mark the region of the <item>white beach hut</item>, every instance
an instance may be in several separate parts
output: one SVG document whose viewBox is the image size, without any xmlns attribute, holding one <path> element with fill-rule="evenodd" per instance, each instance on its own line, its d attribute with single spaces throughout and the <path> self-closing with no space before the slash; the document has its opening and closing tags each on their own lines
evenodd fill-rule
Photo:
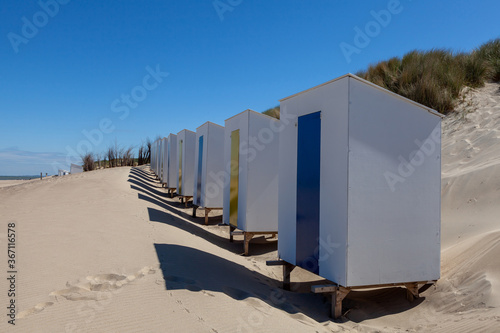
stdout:
<svg viewBox="0 0 500 333">
<path fill-rule="evenodd" d="M 315 288 L 314 292 L 333 292 L 334 316 L 340 316 L 342 300 L 352 288 L 395 285 L 407 286 L 409 298 L 418 297 L 418 286 L 440 278 L 441 115 L 431 109 L 395 94 L 356 76 L 349 74 L 281 100 L 281 124 L 279 156 L 279 229 L 278 256 L 288 264 L 299 266 L 333 282 L 335 286 Z M 284 270 L 285 280 L 289 280 L 289 271 Z"/>
<path fill-rule="evenodd" d="M 68 171 L 63 169 L 59 169 L 58 172 L 58 176 L 62 176 L 67 175 L 71 172 Z"/>
<path fill-rule="evenodd" d="M 166 187 L 171 197 L 173 193 L 177 188 L 178 176 L 179 168 L 178 170 L 177 149 L 177 135 L 170 133 L 167 140 L 166 159 L 164 162 L 166 163 L 167 174 L 166 183 Z"/>
<path fill-rule="evenodd" d="M 277 209 L 278 199 L 278 164 L 279 120 L 251 110 L 247 110 L 230 118 L 225 121 L 224 150 L 224 159 L 225 169 L 223 203 L 223 222 L 232 229 L 237 228 L 244 234 L 245 254 L 248 254 L 248 244 L 253 236 L 259 234 L 269 234 L 276 236 L 278 229 Z M 231 235 L 236 234 L 231 231 Z"/>
<path fill-rule="evenodd" d="M 83 166 L 78 165 L 74 164 L 71 164 L 70 168 L 70 172 L 71 174 L 82 173 L 83 171 Z"/>
<path fill-rule="evenodd" d="M 214 209 L 222 209 L 223 205 L 223 182 L 219 177 L 224 174 L 224 127 L 211 122 L 207 122 L 197 128 L 196 135 L 195 148 L 193 202 L 193 216 L 196 216 L 196 207 L 203 207 L 205 210 L 205 224 L 208 224 L 208 213 Z"/>
<path fill-rule="evenodd" d="M 182 202 L 184 200 L 187 207 L 187 201 L 193 197 L 194 175 L 195 146 L 196 134 L 197 133 L 184 129 L 177 134 L 177 156 L 178 168 L 177 193 Z"/>
<path fill-rule="evenodd" d="M 158 144 L 158 180 L 161 182 L 163 163 L 162 157 L 163 147 L 163 140 L 164 139 L 160 138 Z"/>
<path fill-rule="evenodd" d="M 160 140 L 161 144 L 160 145 L 160 151 L 159 155 L 161 167 L 160 170 L 160 175 L 159 179 L 162 186 L 162 187 L 166 185 L 167 179 L 168 168 L 167 161 L 168 138 L 165 137 Z"/>
<path fill-rule="evenodd" d="M 157 163 L 156 161 L 157 167 L 157 179 L 161 178 L 160 177 L 161 171 L 161 165 L 162 167 L 161 160 L 161 138 L 159 138 L 157 144 Z"/>
<path fill-rule="evenodd" d="M 154 172 L 156 177 L 159 178 L 159 166 L 160 157 L 159 159 L 160 145 L 160 139 L 159 139 L 155 141 L 153 146 L 154 148 L 154 164 L 152 163 Z"/>
<path fill-rule="evenodd" d="M 156 173 L 155 170 L 154 166 L 155 160 L 155 154 L 156 154 L 155 150 L 156 142 L 153 142 L 151 145 L 150 163 L 150 170 L 154 172 L 152 173 Z"/>
</svg>

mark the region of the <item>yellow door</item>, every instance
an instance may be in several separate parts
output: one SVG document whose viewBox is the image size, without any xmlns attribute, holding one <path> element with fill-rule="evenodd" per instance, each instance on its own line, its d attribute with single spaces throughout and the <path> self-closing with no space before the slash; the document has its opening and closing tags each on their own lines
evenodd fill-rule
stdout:
<svg viewBox="0 0 500 333">
<path fill-rule="evenodd" d="M 234 130 L 231 134 L 231 148 L 230 183 L 230 203 L 229 222 L 232 226 L 237 227 L 238 223 L 238 198 L 239 176 L 239 140 L 240 142 L 239 130 Z"/>
</svg>

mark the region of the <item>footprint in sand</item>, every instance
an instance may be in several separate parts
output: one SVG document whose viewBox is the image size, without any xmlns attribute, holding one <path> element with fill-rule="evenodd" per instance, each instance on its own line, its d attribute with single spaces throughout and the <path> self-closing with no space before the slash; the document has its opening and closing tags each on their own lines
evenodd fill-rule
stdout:
<svg viewBox="0 0 500 333">
<path fill-rule="evenodd" d="M 65 289 L 58 290 L 50 293 L 49 296 L 59 300 L 59 297 L 63 298 L 67 300 L 76 301 L 88 300 L 101 301 L 110 299 L 112 297 L 112 293 L 126 284 L 144 276 L 147 274 L 153 274 L 156 272 L 154 268 L 150 267 L 145 267 L 133 275 L 105 274 L 101 274 L 93 276 L 88 276 L 84 279 L 74 284 L 67 283 Z M 43 311 L 45 308 L 54 304 L 54 302 L 44 302 L 46 303 L 41 303 L 30 309 L 23 311 L 18 314 L 17 318 L 23 318 Z"/>
<path fill-rule="evenodd" d="M 21 319 L 34 314 L 38 313 L 42 311 L 46 308 L 54 304 L 53 302 L 44 302 L 46 303 L 41 303 L 30 309 L 20 312 L 16 317 L 17 319 Z"/>
</svg>

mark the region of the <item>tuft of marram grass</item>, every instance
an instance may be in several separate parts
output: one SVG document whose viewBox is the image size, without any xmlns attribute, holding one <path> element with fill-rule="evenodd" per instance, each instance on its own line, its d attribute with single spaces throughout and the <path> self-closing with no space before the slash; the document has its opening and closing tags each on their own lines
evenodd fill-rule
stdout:
<svg viewBox="0 0 500 333">
<path fill-rule="evenodd" d="M 452 112 L 462 90 L 466 86 L 475 88 L 483 86 L 486 80 L 500 81 L 500 38 L 484 44 L 470 53 L 457 53 L 444 49 L 435 49 L 428 51 L 421 51 L 415 50 L 406 54 L 401 58 L 393 58 L 371 66 L 365 71 L 358 72 L 358 76 L 387 89 L 445 114 Z"/>
<path fill-rule="evenodd" d="M 358 71 L 356 75 L 382 87 L 433 109 L 443 114 L 447 114 L 453 111 L 462 91 L 466 86 L 474 88 L 483 86 L 486 81 L 500 82 L 500 37 L 486 43 L 469 53 L 454 53 L 450 50 L 442 49 L 435 49 L 428 51 L 411 50 L 401 58 L 397 57 L 371 65 L 366 70 Z M 264 111 L 263 113 L 279 119 L 279 106 Z"/>
<path fill-rule="evenodd" d="M 487 78 L 493 80 L 491 81 L 500 82 L 500 38 L 497 38 L 486 43 L 482 45 L 476 50 L 477 56 L 485 61 L 487 69 L 486 70 L 487 74 Z"/>
<path fill-rule="evenodd" d="M 273 117 L 277 119 L 280 119 L 280 107 L 279 105 L 272 108 L 266 110 L 262 112 L 262 113 L 271 117 Z"/>
</svg>

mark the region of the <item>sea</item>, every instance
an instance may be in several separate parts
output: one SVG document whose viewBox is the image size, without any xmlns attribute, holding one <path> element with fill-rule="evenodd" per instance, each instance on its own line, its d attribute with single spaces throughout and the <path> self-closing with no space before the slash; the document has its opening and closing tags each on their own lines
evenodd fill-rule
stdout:
<svg viewBox="0 0 500 333">
<path fill-rule="evenodd" d="M 0 180 L 28 180 L 36 178 L 40 178 L 40 175 L 33 175 L 31 176 L 0 176 Z"/>
</svg>

